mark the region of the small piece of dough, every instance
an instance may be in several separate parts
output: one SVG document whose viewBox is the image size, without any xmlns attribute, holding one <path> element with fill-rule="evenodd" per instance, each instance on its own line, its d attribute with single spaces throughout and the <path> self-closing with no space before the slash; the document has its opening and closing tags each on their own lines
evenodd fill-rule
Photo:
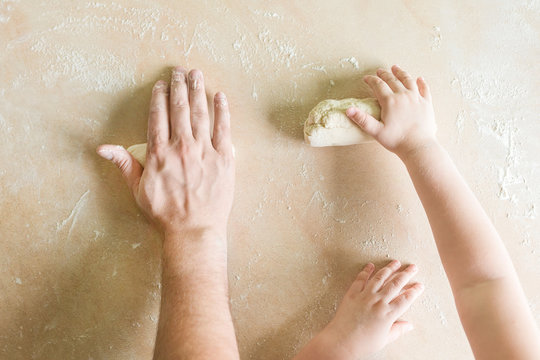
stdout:
<svg viewBox="0 0 540 360">
<path fill-rule="evenodd" d="M 127 151 L 131 153 L 136 160 L 144 167 L 146 162 L 146 156 L 147 144 L 145 143 L 141 143 L 143 144 L 139 144 L 133 145 L 127 148 Z"/>
<path fill-rule="evenodd" d="M 321 102 L 314 107 L 309 114 L 304 126 L 304 137 L 306 142 L 313 147 L 336 146 L 343 146 L 363 143 L 372 141 L 374 139 L 364 132 L 353 122 L 346 116 L 345 112 L 349 107 L 353 106 L 368 113 L 380 121 L 380 107 L 378 101 L 374 98 L 357 99 L 355 98 L 346 98 L 348 99 L 336 100 L 329 99 Z"/>
</svg>

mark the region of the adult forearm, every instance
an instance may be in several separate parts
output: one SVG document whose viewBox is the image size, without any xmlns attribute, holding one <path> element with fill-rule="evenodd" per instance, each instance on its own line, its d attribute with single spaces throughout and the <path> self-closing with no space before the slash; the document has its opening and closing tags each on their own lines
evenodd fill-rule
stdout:
<svg viewBox="0 0 540 360">
<path fill-rule="evenodd" d="M 422 202 L 430 223 L 443 265 L 453 288 L 460 288 L 469 286 L 479 282 L 506 276 L 513 274 L 513 268 L 508 254 L 493 225 L 476 198 L 461 176 L 446 152 L 438 143 L 433 142 L 413 153 L 409 154 L 402 159 L 407 167 L 412 180 Z"/>
<path fill-rule="evenodd" d="M 227 269 L 227 257 L 225 235 L 220 233 L 201 231 L 185 234 L 166 235 L 163 246 L 162 277 L 162 295 L 160 319 L 154 357 L 156 359 L 207 359 L 211 358 L 230 359 L 238 359 L 238 353 L 233 325 L 229 308 Z"/>
</svg>

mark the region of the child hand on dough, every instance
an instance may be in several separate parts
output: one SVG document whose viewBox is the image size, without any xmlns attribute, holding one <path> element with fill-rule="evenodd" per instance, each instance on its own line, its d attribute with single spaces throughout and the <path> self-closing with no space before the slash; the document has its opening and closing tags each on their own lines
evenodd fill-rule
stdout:
<svg viewBox="0 0 540 360">
<path fill-rule="evenodd" d="M 473 194 L 436 138 L 436 128 L 430 91 L 426 82 L 421 78 L 414 80 L 407 72 L 394 65 L 391 70 L 379 69 L 376 75 L 368 75 L 363 79 L 371 88 L 381 107 L 381 121 L 353 106 L 346 113 L 360 128 L 401 159 L 406 166 L 428 217 L 442 262 L 453 292 L 455 302 L 463 326 L 476 359 L 540 359 L 540 336 L 510 258 L 496 230 Z M 374 274 L 374 267 L 369 263 L 359 274 L 342 301 L 333 320 L 299 353 L 296 359 L 362 359 L 377 351 L 406 331 L 412 329 L 412 324 L 397 319 L 405 312 L 422 290 L 421 284 L 407 284 L 417 270 L 413 264 L 401 270 L 398 262 L 394 261 Z"/>
</svg>

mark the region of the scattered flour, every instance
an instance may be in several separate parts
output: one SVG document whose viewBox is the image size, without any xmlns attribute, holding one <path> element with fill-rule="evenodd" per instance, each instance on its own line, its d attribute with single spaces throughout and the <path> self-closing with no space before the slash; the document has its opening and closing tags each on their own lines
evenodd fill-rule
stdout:
<svg viewBox="0 0 540 360">
<path fill-rule="evenodd" d="M 147 8 L 139 7 L 127 8 L 115 2 L 105 3 L 90 2 L 83 6 L 78 6 L 73 13 L 77 13 L 84 14 L 84 16 L 76 16 L 70 15 L 63 17 L 61 22 L 50 29 L 53 32 L 63 31 L 77 34 L 85 34 L 89 31 L 109 31 L 118 34 L 127 33 L 133 38 L 144 39 L 148 34 L 153 40 L 156 32 L 156 24 L 160 19 L 163 16 L 159 10 L 154 8 Z M 102 14 L 93 14 L 92 10 L 102 11 Z M 174 19 L 167 19 L 172 22 Z"/>
<path fill-rule="evenodd" d="M 421 298 L 421 302 L 423 306 L 423 308 L 429 312 L 435 313 L 438 318 L 442 326 L 448 326 L 448 321 L 444 313 L 439 304 L 439 302 L 432 293 L 424 293 Z"/>
<path fill-rule="evenodd" d="M 457 140 L 459 143 L 461 139 L 463 133 L 466 114 L 464 110 L 460 110 L 458 113 L 456 120 L 456 126 L 458 131 L 458 135 Z"/>
<path fill-rule="evenodd" d="M 104 232 L 97 230 L 92 231 L 94 232 L 94 236 L 93 241 L 95 241 L 99 238 L 97 237 L 102 237 L 104 234 Z"/>
<path fill-rule="evenodd" d="M 86 204 L 88 200 L 88 196 L 91 190 L 87 190 L 87 191 L 83 193 L 76 203 L 72 210 L 67 218 L 58 223 L 56 228 L 57 232 L 61 230 L 70 222 L 70 226 L 68 231 L 67 240 L 69 240 L 71 236 L 72 231 L 78 219 L 79 214 L 81 210 Z"/>
<path fill-rule="evenodd" d="M 253 11 L 254 14 L 268 18 L 278 20 L 283 20 L 284 17 L 276 12 L 264 11 L 258 9 Z"/>
<path fill-rule="evenodd" d="M 272 63 L 279 63 L 286 66 L 288 69 L 294 63 L 298 60 L 296 45 L 289 39 L 279 39 L 272 36 L 270 30 L 266 29 L 258 33 L 258 37 L 264 46 L 264 48 L 270 56 Z"/>
<path fill-rule="evenodd" d="M 348 63 L 352 65 L 355 69 L 360 69 L 358 60 L 354 57 L 349 57 L 347 58 L 342 58 L 340 61 L 341 67 L 344 67 L 345 64 Z"/>
<path fill-rule="evenodd" d="M 322 72 L 328 75 L 325 65 L 320 64 L 318 65 L 314 63 L 309 63 L 302 66 L 302 69 L 306 69 L 308 68 L 317 71 Z"/>
<path fill-rule="evenodd" d="M 127 61 L 108 52 L 96 51 L 89 51 L 66 46 L 46 41 L 43 37 L 33 43 L 30 49 L 43 58 L 44 69 L 41 72 L 41 79 L 47 88 L 51 88 L 55 87 L 59 81 L 72 81 L 79 82 L 85 87 L 87 91 L 94 91 L 108 93 L 114 93 L 135 85 L 135 66 L 131 65 Z"/>
<path fill-rule="evenodd" d="M 433 26 L 432 30 L 431 49 L 432 51 L 440 49 L 441 45 L 442 37 L 441 33 L 441 29 L 437 26 Z"/>
<path fill-rule="evenodd" d="M 250 54 L 253 54 L 256 50 L 252 43 L 246 42 L 246 35 L 242 33 L 237 25 L 236 31 L 240 38 L 234 41 L 233 48 L 237 54 L 240 61 L 242 67 L 247 74 L 253 69 L 253 63 Z"/>
<path fill-rule="evenodd" d="M 19 2 L 21 0 L 4 0 L 0 1 L 0 24 L 4 24 L 9 22 L 11 18 L 12 12 L 14 7 L 13 6 L 14 4 Z"/>
<path fill-rule="evenodd" d="M 467 109 L 459 112 L 456 121 L 459 135 L 463 130 L 463 125 L 465 118 L 473 119 L 478 133 L 487 141 L 486 145 L 495 147 L 503 151 L 505 157 L 499 157 L 492 162 L 491 167 L 496 174 L 499 187 L 497 196 L 502 200 L 509 201 L 513 206 L 513 211 L 506 216 L 510 217 L 535 218 L 534 198 L 529 187 L 525 168 L 520 140 L 524 135 L 520 133 L 520 124 L 525 124 L 530 121 L 523 115 L 522 102 L 527 96 L 527 91 L 522 85 L 505 75 L 513 71 L 506 65 L 486 64 L 485 70 L 481 71 L 468 69 L 460 69 L 451 84 L 453 89 L 461 94 L 468 104 Z M 490 139 L 496 141 L 490 144 Z"/>
<path fill-rule="evenodd" d="M 197 48 L 198 49 L 205 54 L 210 56 L 215 63 L 222 63 L 226 60 L 223 56 L 218 54 L 215 43 L 214 44 L 214 39 L 218 37 L 218 33 L 216 33 L 214 28 L 209 25 L 207 21 L 202 21 L 196 25 L 188 47 L 184 52 L 184 56 L 188 57 L 193 48 Z"/>
<path fill-rule="evenodd" d="M 525 97 L 528 93 L 523 86 L 517 85 L 513 82 L 508 81 L 509 79 L 505 76 L 506 72 L 499 70 L 495 70 L 491 67 L 486 65 L 486 71 L 480 71 L 469 69 L 463 69 L 459 71 L 457 76 L 452 80 L 451 84 L 454 89 L 460 92 L 463 98 L 477 105 L 499 106 L 508 102 Z"/>
</svg>

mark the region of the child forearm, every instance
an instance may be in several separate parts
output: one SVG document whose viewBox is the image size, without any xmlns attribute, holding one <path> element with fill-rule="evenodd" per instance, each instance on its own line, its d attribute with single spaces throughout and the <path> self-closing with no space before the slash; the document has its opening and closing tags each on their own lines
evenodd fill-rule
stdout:
<svg viewBox="0 0 540 360">
<path fill-rule="evenodd" d="M 454 290 L 471 286 L 481 282 L 514 275 L 514 271 L 511 261 L 503 244 L 493 225 L 476 198 L 461 176 L 446 152 L 438 143 L 434 141 L 421 148 L 402 157 L 427 214 L 439 252 L 443 264 L 452 287 Z"/>
<path fill-rule="evenodd" d="M 405 163 L 428 217 L 442 262 L 451 285 L 459 315 L 476 358 L 481 359 L 540 359 L 540 336 L 509 256 L 494 226 L 442 147 L 438 143 L 435 136 L 436 128 L 430 92 L 427 83 L 421 78 L 414 79 L 396 65 L 390 71 L 379 69 L 376 76 L 370 75 L 364 78 L 373 91 L 381 106 L 381 122 L 364 112 L 351 108 L 347 110 L 348 117 L 386 148 L 399 156 Z"/>
<path fill-rule="evenodd" d="M 538 346 L 538 331 L 528 308 L 527 302 L 509 256 L 496 230 L 478 201 L 461 176 L 446 152 L 436 141 L 402 157 L 429 219 L 440 257 L 453 290 L 456 306 L 476 359 L 531 359 L 540 354 Z"/>
</svg>

